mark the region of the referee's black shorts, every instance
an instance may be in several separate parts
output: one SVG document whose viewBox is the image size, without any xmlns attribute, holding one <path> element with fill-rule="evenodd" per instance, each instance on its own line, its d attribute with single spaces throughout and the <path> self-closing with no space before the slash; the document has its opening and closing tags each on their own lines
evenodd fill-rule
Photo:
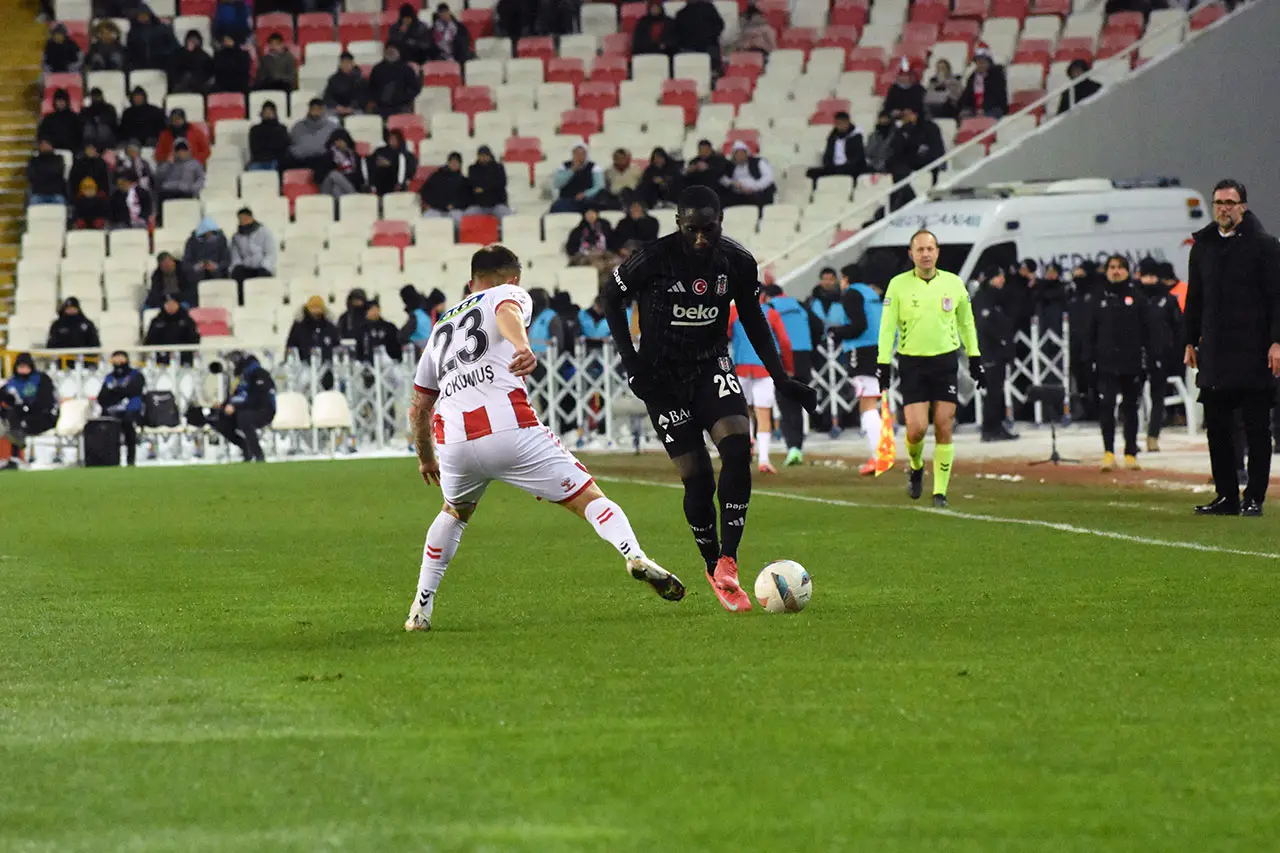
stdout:
<svg viewBox="0 0 1280 853">
<path fill-rule="evenodd" d="M 899 389 L 903 405 L 925 402 L 959 402 L 957 393 L 959 364 L 958 351 L 935 356 L 911 356 L 898 354 Z"/>
</svg>

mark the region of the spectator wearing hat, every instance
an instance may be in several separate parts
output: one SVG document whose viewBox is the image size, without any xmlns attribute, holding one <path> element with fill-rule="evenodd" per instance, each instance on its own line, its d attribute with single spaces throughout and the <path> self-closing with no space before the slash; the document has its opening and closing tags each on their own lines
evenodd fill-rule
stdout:
<svg viewBox="0 0 1280 853">
<path fill-rule="evenodd" d="M 213 72 L 212 91 L 218 93 L 232 93 L 247 94 L 251 87 L 252 65 L 251 56 L 230 34 L 222 36 L 219 49 L 212 56 Z"/>
<path fill-rule="evenodd" d="M 604 190 L 605 182 L 603 170 L 590 159 L 588 146 L 582 142 L 573 144 L 569 158 L 553 174 L 552 183 L 559 195 L 551 206 L 550 212 L 584 212 L 588 206 L 594 205 L 596 197 Z"/>
<path fill-rule="evenodd" d="M 963 78 L 955 74 L 949 61 L 940 57 L 935 64 L 935 70 L 924 92 L 924 105 L 925 113 L 930 119 L 955 118 L 958 114 L 958 106 L 960 97 L 964 90 L 965 82 Z"/>
<path fill-rule="evenodd" d="M 387 33 L 386 43 L 395 45 L 407 61 L 421 64 L 431 58 L 434 47 L 433 31 L 419 19 L 414 5 L 406 3 L 399 7 L 397 20 Z"/>
<path fill-rule="evenodd" d="M 1082 101 L 1096 94 L 1102 88 L 1099 83 L 1085 76 L 1091 69 L 1090 63 L 1086 60 L 1079 58 L 1070 61 L 1067 70 L 1067 75 L 1070 81 L 1077 81 L 1060 95 L 1057 113 L 1061 114 Z"/>
<path fill-rule="evenodd" d="M 206 280 L 227 278 L 230 271 L 230 249 L 227 239 L 212 217 L 206 215 L 202 218 L 185 243 L 182 262 L 185 278 L 189 281 L 195 283 Z"/>
<path fill-rule="evenodd" d="M 238 224 L 237 233 L 231 238 L 230 253 L 230 274 L 238 282 L 238 300 L 244 304 L 244 282 L 249 279 L 274 276 L 277 260 L 277 242 L 269 230 L 255 219 L 250 208 L 243 207 L 237 212 Z"/>
<path fill-rule="evenodd" d="M 48 138 L 40 138 L 37 153 L 29 159 L 26 174 L 30 194 L 28 200 L 28 204 L 66 204 L 67 184 L 65 178 L 65 163 L 63 157 L 55 151 L 54 147 Z"/>
<path fill-rule="evenodd" d="M 55 426 L 58 413 L 58 401 L 53 381 L 47 374 L 36 370 L 35 363 L 30 353 L 24 352 L 16 356 L 12 376 L 0 388 L 0 438 L 7 438 L 14 448 L 14 454 L 2 468 L 10 470 L 18 469 L 24 457 L 27 438 L 47 432 Z"/>
<path fill-rule="evenodd" d="M 109 19 L 98 21 L 95 31 L 95 39 L 85 54 L 84 67 L 86 71 L 126 71 L 126 54 L 120 40 L 121 34 L 118 26 Z"/>
<path fill-rule="evenodd" d="M 905 56 L 900 59 L 895 80 L 887 93 L 881 111 L 888 112 L 895 120 L 900 118 L 904 109 L 910 107 L 917 115 L 923 115 L 925 111 L 925 90 L 919 81 L 918 76 L 909 59 Z"/>
<path fill-rule="evenodd" d="M 129 140 L 126 144 L 123 152 L 117 152 L 115 167 L 115 172 L 127 171 L 131 173 L 140 187 L 150 192 L 153 185 L 153 173 L 150 165 L 142 156 L 140 143 L 136 140 Z"/>
<path fill-rule="evenodd" d="M 776 192 L 773 170 L 765 159 L 751 155 L 749 146 L 740 139 L 733 143 L 730 163 L 725 175 L 721 178 L 721 194 L 724 206 L 751 205 L 760 206 L 772 203 Z"/>
<path fill-rule="evenodd" d="M 41 119 L 37 132 L 38 138 L 47 138 L 55 149 L 78 151 L 82 148 L 83 123 L 79 114 L 71 110 L 70 97 L 66 89 L 58 88 L 53 94 L 53 110 Z"/>
<path fill-rule="evenodd" d="M 143 343 L 147 346 L 177 346 L 198 345 L 201 340 L 197 325 L 190 316 L 187 309 L 180 303 L 178 293 L 165 295 L 160 312 L 150 321 Z M 180 356 L 180 363 L 185 367 L 193 364 L 194 352 L 183 352 Z M 170 364 L 171 354 L 166 352 L 156 353 L 156 364 L 165 365 Z"/>
<path fill-rule="evenodd" d="M 467 179 L 472 192 L 470 204 L 464 212 L 469 215 L 477 214 L 504 217 L 514 212 L 508 205 L 507 182 L 508 178 L 504 165 L 495 159 L 489 146 L 483 145 L 477 149 L 477 160 L 469 167 Z"/>
<path fill-rule="evenodd" d="M 130 365 L 128 354 L 122 350 L 112 352 L 110 359 L 111 369 L 98 392 L 97 401 L 103 415 L 117 419 L 120 424 L 126 450 L 126 464 L 133 467 L 136 463 L 137 427 L 143 415 L 143 396 L 146 385 L 144 375 Z"/>
<path fill-rule="evenodd" d="M 388 193 L 407 191 L 417 169 L 417 159 L 407 146 L 403 132 L 397 129 L 392 129 L 387 132 L 385 145 L 373 152 L 365 161 L 369 188 L 380 196 Z"/>
<path fill-rule="evenodd" d="M 1180 310 L 1185 311 L 1185 305 L 1187 289 L 1187 282 L 1179 279 L 1172 264 L 1166 261 L 1158 263 L 1157 274 L 1161 284 L 1168 288 L 1177 301 Z"/>
<path fill-rule="evenodd" d="M 401 362 L 403 351 L 397 328 L 382 317 L 379 300 L 373 299 L 368 301 L 364 320 L 357 330 L 355 356 L 357 360 L 365 363 L 372 364 L 379 349 L 383 350 L 392 361 Z"/>
<path fill-rule="evenodd" d="M 282 36 L 274 31 L 268 38 L 266 51 L 260 56 L 254 84 L 255 90 L 276 90 L 293 91 L 297 89 L 298 76 L 297 63 L 292 53 L 285 45 Z"/>
<path fill-rule="evenodd" d="M 445 302 L 444 294 L 438 290 L 433 290 L 430 296 L 424 296 L 411 285 L 404 285 L 399 292 L 408 317 L 406 324 L 398 332 L 399 341 L 413 345 L 415 354 L 420 354 L 430 337 L 434 322 L 435 309 Z"/>
<path fill-rule="evenodd" d="M 316 174 L 320 193 L 331 195 L 336 198 L 345 195 L 363 192 L 366 184 L 364 160 L 355 149 L 355 144 L 349 133 L 343 127 L 332 132 L 327 149 L 327 154 L 322 167 Z"/>
<path fill-rule="evenodd" d="M 44 49 L 42 64 L 42 70 L 46 73 L 62 73 L 75 72 L 81 70 L 82 58 L 80 48 L 68 35 L 68 31 L 64 25 L 57 23 L 52 29 Z"/>
<path fill-rule="evenodd" d="M 1008 111 L 1008 92 L 1006 76 L 1003 68 L 995 63 L 989 50 L 986 45 L 980 45 L 975 52 L 975 68 L 968 79 L 959 101 L 959 114 L 962 119 L 982 115 L 998 119 L 1003 117 Z"/>
<path fill-rule="evenodd" d="M 733 44 L 733 50 L 741 52 L 757 52 L 767 56 L 777 48 L 777 36 L 767 17 L 753 1 L 747 5 L 739 20 L 739 33 Z"/>
<path fill-rule="evenodd" d="M 140 186 L 135 175 L 127 170 L 118 170 L 116 174 L 116 190 L 112 193 L 110 201 L 110 227 L 114 229 L 144 229 L 149 228 L 154 211 L 151 193 Z"/>
<path fill-rule="evenodd" d="M 71 204 L 71 226 L 73 230 L 100 230 L 106 228 L 111 215 L 111 204 L 104 187 L 99 186 L 92 178 L 85 178 L 76 187 L 76 195 Z"/>
<path fill-rule="evenodd" d="M 713 73 L 719 73 L 721 54 L 720 42 L 725 26 L 724 21 L 711 0 L 690 0 L 676 15 L 674 21 L 675 48 L 677 53 L 704 53 L 710 56 Z"/>
<path fill-rule="evenodd" d="M 623 246 L 629 242 L 634 241 L 644 244 L 652 242 L 658 238 L 659 226 L 657 219 L 649 215 L 641 202 L 636 198 L 629 203 L 627 215 L 613 228 L 609 241 L 610 251 L 620 252 Z"/>
<path fill-rule="evenodd" d="M 368 298 L 365 290 L 361 288 L 352 288 L 346 298 L 346 309 L 339 317 L 337 324 L 340 339 L 345 340 L 356 339 L 365 320 Z"/>
<path fill-rule="evenodd" d="M 646 14 L 638 20 L 632 35 L 632 55 L 659 54 L 670 56 L 674 54 L 676 44 L 674 19 L 665 13 L 662 0 L 649 0 L 646 5 Z"/>
<path fill-rule="evenodd" d="M 866 164 L 862 130 L 852 124 L 849 113 L 845 111 L 835 113 L 833 126 L 828 135 L 822 156 L 822 166 L 808 169 L 806 175 L 816 183 L 819 178 L 830 175 L 847 175 L 854 178 L 866 171 Z"/>
<path fill-rule="evenodd" d="M 117 144 L 119 121 L 117 112 L 114 106 L 106 101 L 100 88 L 95 87 L 89 91 L 90 102 L 82 109 L 80 114 L 83 126 L 83 142 L 87 145 L 91 143 L 100 151 L 110 150 Z"/>
<path fill-rule="evenodd" d="M 397 114 L 412 113 L 414 101 L 422 89 L 421 76 L 401 55 L 398 47 L 389 43 L 384 49 L 384 59 L 371 69 L 366 94 L 368 101 L 366 111 L 371 114 L 377 114 L 385 118 Z"/>
<path fill-rule="evenodd" d="M 272 171 L 280 169 L 288 156 L 291 142 L 289 130 L 279 121 L 277 107 L 272 100 L 263 101 L 260 111 L 260 121 L 250 128 L 248 137 L 250 160 L 246 167 L 247 171 Z"/>
<path fill-rule="evenodd" d="M 435 171 L 424 183 L 419 192 L 422 201 L 424 218 L 452 218 L 456 224 L 460 222 L 465 210 L 470 206 L 473 197 L 470 184 L 467 178 L 462 172 L 462 158 L 459 152 L 450 152 L 444 167 Z"/>
<path fill-rule="evenodd" d="M 46 344 L 49 349 L 98 349 L 101 345 L 98 330 L 93 322 L 83 315 L 79 300 L 74 296 L 68 296 L 61 304 L 57 317 L 50 326 Z"/>
<path fill-rule="evenodd" d="M 110 175 L 106 161 L 102 158 L 96 146 L 86 143 L 82 155 L 76 158 L 70 169 L 67 180 L 68 186 L 78 187 L 81 182 L 87 177 L 93 179 L 97 186 L 106 187 L 110 185 Z"/>
<path fill-rule="evenodd" d="M 1171 287 L 1162 282 L 1159 275 L 1160 264 L 1148 256 L 1138 264 L 1138 287 L 1153 311 L 1153 349 L 1158 347 L 1160 351 L 1147 365 L 1146 374 L 1150 389 L 1151 409 L 1147 427 L 1146 448 L 1148 452 L 1159 452 L 1159 438 L 1165 421 L 1165 398 L 1168 393 L 1168 379 L 1178 372 L 1178 365 L 1184 352 L 1183 333 L 1183 312 Z"/>
<path fill-rule="evenodd" d="M 232 393 L 222 404 L 211 426 L 244 453 L 244 462 L 264 462 L 265 458 L 257 434 L 272 422 L 276 409 L 274 380 L 254 355 L 241 351 L 233 351 L 227 355 L 235 382 Z"/>
<path fill-rule="evenodd" d="M 160 136 L 166 129 L 167 124 L 164 112 L 160 107 L 149 103 L 146 90 L 139 86 L 132 90 L 130 96 L 130 106 L 126 108 L 121 116 L 119 126 L 119 138 L 126 140 L 136 140 L 143 146 L 156 146 Z"/>
<path fill-rule="evenodd" d="M 143 4 L 138 10 L 129 29 L 126 46 L 126 52 L 129 70 L 165 70 L 169 67 L 172 57 L 180 49 L 172 28 L 159 20 L 149 6 Z"/>
<path fill-rule="evenodd" d="M 214 76 L 213 60 L 209 53 L 204 49 L 203 38 L 199 31 L 192 29 L 185 34 L 183 48 L 175 53 L 168 70 L 168 89 L 170 93 L 206 94 L 212 87 Z"/>
<path fill-rule="evenodd" d="M 289 133 L 290 137 L 289 155 L 292 163 L 300 167 L 315 169 L 321 165 L 327 152 L 328 142 L 334 131 L 339 128 L 338 123 L 326 114 L 324 102 L 317 97 L 310 100 L 307 114 L 294 124 Z"/>
<path fill-rule="evenodd" d="M 323 103 L 338 116 L 344 117 L 358 112 L 367 104 L 369 99 L 363 74 L 360 68 L 355 63 L 353 55 L 345 50 L 340 56 L 338 70 L 328 78 L 323 94 Z"/>
<path fill-rule="evenodd" d="M 903 106 L 900 123 L 893 137 L 893 147 L 888 167 L 895 182 L 901 181 L 916 171 L 934 162 L 945 154 L 945 146 L 941 132 L 936 123 L 916 112 L 912 106 Z M 915 197 L 914 189 L 909 185 L 893 192 L 890 198 L 890 209 L 897 210 Z M 941 168 L 933 170 L 934 181 Z"/>
<path fill-rule="evenodd" d="M 211 152 L 210 144 L 207 136 L 203 130 L 188 123 L 183 109 L 177 108 L 171 111 L 167 128 L 160 134 L 155 151 L 156 163 L 162 163 L 173 158 L 175 142 L 179 139 L 185 139 L 189 146 L 191 156 L 203 166 L 207 161 Z"/>
<path fill-rule="evenodd" d="M 428 49 L 428 58 L 435 60 L 451 60 L 461 64 L 472 57 L 472 38 L 466 26 L 454 16 L 448 4 L 439 3 L 434 14 L 430 33 L 431 43 Z"/>
<path fill-rule="evenodd" d="M 193 156 L 186 139 L 179 138 L 173 143 L 173 160 L 159 163 L 156 171 L 155 184 L 157 196 L 160 202 L 172 199 L 193 199 L 198 197 L 205 185 L 205 172 L 203 167 Z"/>
<path fill-rule="evenodd" d="M 286 344 L 287 348 L 297 350 L 299 358 L 303 361 L 310 361 L 314 353 L 322 362 L 332 362 L 334 349 L 339 345 L 341 338 L 338 328 L 328 317 L 325 300 L 320 295 L 314 295 L 307 300 L 299 317 L 293 324 L 289 332 Z"/>
<path fill-rule="evenodd" d="M 150 288 L 142 308 L 161 308 L 169 298 L 176 298 L 185 308 L 198 307 L 198 291 L 195 283 L 188 278 L 186 270 L 170 252 L 161 252 L 157 257 L 157 266 L 151 277 Z"/>
</svg>

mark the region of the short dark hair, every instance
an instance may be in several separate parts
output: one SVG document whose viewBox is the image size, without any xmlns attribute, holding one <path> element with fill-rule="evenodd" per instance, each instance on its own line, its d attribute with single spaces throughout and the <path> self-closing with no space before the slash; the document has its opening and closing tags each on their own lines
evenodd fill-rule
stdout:
<svg viewBox="0 0 1280 853">
<path fill-rule="evenodd" d="M 908 242 L 909 249 L 913 247 L 916 238 L 925 235 L 932 237 L 934 240 L 936 245 L 940 245 L 935 233 L 927 229 L 921 228 L 912 235 Z"/>
<path fill-rule="evenodd" d="M 1244 185 L 1240 181 L 1230 178 L 1219 180 L 1214 186 L 1213 191 L 1215 193 L 1221 190 L 1233 190 L 1237 192 L 1242 203 L 1248 203 L 1247 191 Z"/>
<path fill-rule="evenodd" d="M 1020 263 L 1024 266 L 1031 272 L 1035 273 L 1038 268 L 1037 260 L 1030 258 L 1026 258 Z"/>
<path fill-rule="evenodd" d="M 471 277 L 473 281 L 489 284 L 506 282 L 521 272 L 521 264 L 517 255 L 511 249 L 496 243 L 482 247 L 473 254 L 471 261 Z"/>
<path fill-rule="evenodd" d="M 838 276 L 837 270 L 833 267 L 828 266 L 821 269 L 820 273 L 820 277 L 827 275 Z"/>
<path fill-rule="evenodd" d="M 1119 254 L 1111 254 L 1107 260 L 1108 267 L 1112 261 L 1119 261 L 1127 273 L 1130 270 L 1130 262 L 1126 256 Z"/>
<path fill-rule="evenodd" d="M 850 114 L 846 111 L 842 110 L 834 113 L 834 120 L 851 120 Z"/>
<path fill-rule="evenodd" d="M 678 210 L 702 209 L 709 208 L 719 214 L 722 210 L 720 198 L 716 192 L 705 186 L 697 185 L 684 188 L 678 198 Z"/>
<path fill-rule="evenodd" d="M 283 36 L 278 32 L 272 32 L 268 38 L 268 42 L 283 42 Z"/>
</svg>

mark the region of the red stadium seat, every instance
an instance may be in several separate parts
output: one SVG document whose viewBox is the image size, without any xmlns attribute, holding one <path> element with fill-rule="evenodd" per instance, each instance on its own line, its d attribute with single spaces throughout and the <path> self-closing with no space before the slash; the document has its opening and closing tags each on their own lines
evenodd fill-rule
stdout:
<svg viewBox="0 0 1280 853">
<path fill-rule="evenodd" d="M 988 17 L 1000 17 L 1015 18 L 1022 22 L 1028 14 L 1028 0 L 992 0 L 988 15 Z"/>
<path fill-rule="evenodd" d="M 503 162 L 516 162 L 532 164 L 539 162 L 543 159 L 540 139 L 536 137 L 510 137 L 505 141 L 503 155 Z"/>
<path fill-rule="evenodd" d="M 260 45 L 265 44 L 265 38 L 273 32 L 279 32 L 286 42 L 294 42 L 294 21 L 292 16 L 286 13 L 269 13 L 258 15 L 254 21 L 254 26 L 258 41 Z"/>
<path fill-rule="evenodd" d="M 834 124 L 835 114 L 839 112 L 849 112 L 851 108 L 850 100 L 838 98 L 828 98 L 819 101 L 809 121 L 810 125 L 819 125 Z"/>
<path fill-rule="evenodd" d="M 286 169 L 282 174 L 282 186 L 314 184 L 314 175 L 311 169 L 305 168 Z"/>
<path fill-rule="evenodd" d="M 874 90 L 876 96 L 885 97 L 896 80 L 900 70 L 896 64 L 885 69 L 877 74 Z"/>
<path fill-rule="evenodd" d="M 454 89 L 462 85 L 462 73 L 460 65 L 453 61 L 429 61 L 422 65 L 424 87 L 436 86 Z"/>
<path fill-rule="evenodd" d="M 1190 30 L 1196 31 L 1209 26 L 1226 15 L 1225 7 L 1220 3 L 1214 2 L 1197 8 L 1190 16 Z"/>
<path fill-rule="evenodd" d="M 1080 37 L 1068 37 L 1060 40 L 1054 52 L 1053 57 L 1053 62 L 1069 62 L 1079 58 L 1092 64 L 1094 57 L 1094 43 L 1092 38 L 1085 36 Z"/>
<path fill-rule="evenodd" d="M 697 123 L 698 107 L 698 96 L 695 81 L 680 79 L 663 81 L 662 86 L 660 104 L 679 106 L 684 110 L 686 126 L 692 126 Z"/>
<path fill-rule="evenodd" d="M 1024 39 L 1018 43 L 1011 64 L 1028 63 L 1035 63 L 1046 67 L 1050 64 L 1052 56 L 1052 42 L 1046 39 Z"/>
<path fill-rule="evenodd" d="M 928 57 L 934 42 L 913 41 L 901 43 L 889 59 L 887 67 L 896 69 L 900 68 L 904 59 L 913 67 L 918 69 L 926 67 Z"/>
<path fill-rule="evenodd" d="M 494 100 L 489 86 L 462 86 L 455 89 L 453 93 L 453 111 L 465 113 L 473 118 L 476 113 L 494 110 Z"/>
<path fill-rule="evenodd" d="M 84 88 L 83 79 L 80 73 L 70 72 L 66 73 L 50 73 L 44 75 L 44 100 L 48 105 L 48 111 L 52 111 L 53 93 L 59 89 L 65 89 L 70 100 L 72 110 L 78 112 L 81 108 L 84 97 Z"/>
<path fill-rule="evenodd" d="M 987 0 L 955 0 L 952 12 L 952 16 L 956 18 L 964 18 L 983 19 L 987 17 Z"/>
<path fill-rule="evenodd" d="M 566 82 L 576 85 L 586 79 L 584 60 L 576 58 L 552 58 L 545 61 L 545 82 L 552 83 Z"/>
<path fill-rule="evenodd" d="M 995 119 L 983 116 L 963 119 L 960 123 L 955 139 L 955 144 L 960 145 L 978 136 L 993 127 L 997 123 Z M 986 139 L 987 146 L 995 139 L 994 134 Z"/>
<path fill-rule="evenodd" d="M 883 48 L 877 47 L 860 47 L 850 50 L 845 65 L 845 71 L 868 71 L 879 73 L 885 69 L 885 56 Z"/>
<path fill-rule="evenodd" d="M 410 191 L 417 193 L 426 181 L 440 166 L 435 165 L 419 165 L 409 185 Z"/>
<path fill-rule="evenodd" d="M 229 310 L 224 307 L 194 307 L 189 309 L 188 313 L 197 326 L 197 330 L 201 336 L 217 336 L 230 334 L 230 317 Z"/>
<path fill-rule="evenodd" d="M 68 38 L 79 46 L 82 52 L 87 51 L 90 41 L 87 21 L 61 21 L 67 31 Z"/>
<path fill-rule="evenodd" d="M 605 56 L 629 57 L 631 48 L 631 34 L 622 32 L 607 34 L 602 41 L 601 54 Z M 625 4 L 623 9 L 632 8 L 636 4 Z"/>
<path fill-rule="evenodd" d="M 730 53 L 724 74 L 729 77 L 744 77 L 754 81 L 764 72 L 764 55 L 755 51 L 746 51 Z"/>
<path fill-rule="evenodd" d="M 1009 104 L 1009 110 L 1010 114 L 1019 112 L 1046 95 L 1046 89 L 1028 89 L 1015 91 L 1010 97 Z M 1038 117 L 1043 117 L 1045 110 L 1044 105 L 1040 105 L 1033 113 Z"/>
<path fill-rule="evenodd" d="M 621 21 L 618 34 L 624 35 L 629 43 L 639 19 L 646 14 L 647 3 L 623 3 L 620 8 L 621 14 Z"/>
<path fill-rule="evenodd" d="M 820 48 L 834 47 L 843 49 L 847 55 L 856 48 L 860 37 L 858 28 L 850 26 L 828 26 L 813 47 Z"/>
<path fill-rule="evenodd" d="M 579 84 L 576 88 L 576 104 L 578 108 L 592 110 L 602 114 L 605 109 L 618 106 L 619 102 L 619 88 L 618 84 L 606 81 L 586 81 Z"/>
<path fill-rule="evenodd" d="M 913 21 L 906 24 L 903 29 L 900 39 L 900 44 L 921 43 L 927 46 L 937 41 L 941 26 L 941 22 L 917 22 Z"/>
<path fill-rule="evenodd" d="M 461 11 L 459 18 L 462 24 L 466 26 L 473 39 L 483 37 L 492 37 L 494 32 L 494 15 L 492 9 L 483 9 L 475 8 Z"/>
<path fill-rule="evenodd" d="M 215 14 L 217 0 L 180 0 L 178 7 L 180 15 L 200 16 L 212 18 Z"/>
<path fill-rule="evenodd" d="M 1071 0 L 1034 0 L 1032 10 L 1032 14 L 1039 15 L 1056 15 L 1064 18 L 1071 14 L 1071 9 L 1072 5 Z"/>
<path fill-rule="evenodd" d="M 972 46 L 979 38 L 981 25 L 978 20 L 967 18 L 950 18 L 942 26 L 939 36 L 939 41 L 966 41 Z"/>
<path fill-rule="evenodd" d="M 734 144 L 740 141 L 748 145 L 750 152 L 754 155 L 759 154 L 760 148 L 760 135 L 757 129 L 733 129 L 728 131 L 722 146 L 722 152 L 727 155 L 731 151 Z"/>
<path fill-rule="evenodd" d="M 377 39 L 377 18 L 374 14 L 359 12 L 344 12 L 339 15 L 338 22 L 339 39 L 345 46 L 354 41 L 368 41 Z"/>
<path fill-rule="evenodd" d="M 371 240 L 371 246 L 391 246 L 402 250 L 412 244 L 412 231 L 409 223 L 402 220 L 379 220 L 374 223 Z"/>
<path fill-rule="evenodd" d="M 723 104 L 732 104 L 735 108 L 735 114 L 742 104 L 750 102 L 753 96 L 753 88 L 752 81 L 744 77 L 730 77 L 726 76 L 719 80 L 712 95 L 712 103 Z"/>
<path fill-rule="evenodd" d="M 803 50 L 807 55 L 817 42 L 818 34 L 814 28 L 802 27 L 790 27 L 783 31 L 778 37 L 778 47 L 782 49 L 792 49 Z"/>
<path fill-rule="evenodd" d="M 1096 57 L 1099 61 L 1121 55 L 1132 48 L 1134 44 L 1138 41 L 1138 37 L 1130 32 L 1105 33 L 1102 37 Z M 1136 53 L 1130 53 L 1129 59 L 1131 68 Z"/>
<path fill-rule="evenodd" d="M 295 208 L 296 199 L 302 196 L 315 195 L 319 194 L 318 187 L 313 183 L 308 184 L 295 183 L 291 184 L 283 184 L 281 194 L 288 199 L 290 208 L 290 214 L 293 215 Z"/>
<path fill-rule="evenodd" d="M 1106 20 L 1103 33 L 1104 38 L 1109 33 L 1116 33 L 1121 32 L 1130 33 L 1136 38 L 1141 36 L 1145 28 L 1144 18 L 1141 12 L 1117 12 L 1110 15 Z"/>
<path fill-rule="evenodd" d="M 520 39 L 517 49 L 517 56 L 521 58 L 535 58 L 542 59 L 545 65 L 548 60 L 555 58 L 556 54 L 555 43 L 552 37 L 542 36 L 538 37 L 527 37 Z"/>
<path fill-rule="evenodd" d="M 790 20 L 790 0 L 756 0 L 756 5 L 766 18 L 775 31 L 779 32 L 787 27 Z"/>
<path fill-rule="evenodd" d="M 216 127 L 217 122 L 226 119 L 246 119 L 246 106 L 244 97 L 238 93 L 215 93 L 207 96 L 206 101 L 206 120 Z"/>
<path fill-rule="evenodd" d="M 396 9 L 386 10 L 376 16 L 379 32 L 384 34 L 389 33 L 398 21 L 398 5 Z"/>
<path fill-rule="evenodd" d="M 421 12 L 424 7 L 424 0 L 384 0 L 383 4 L 384 8 L 384 12 L 391 12 L 396 15 L 400 6 L 407 3 L 417 12 Z"/>
<path fill-rule="evenodd" d="M 315 42 L 331 42 L 336 40 L 336 32 L 332 16 L 324 13 L 305 13 L 298 16 L 297 23 L 296 43 L 302 46 Z"/>
<path fill-rule="evenodd" d="M 398 114 L 387 117 L 386 130 L 399 130 L 404 136 L 406 143 L 412 146 L 418 145 L 427 135 L 427 128 L 425 120 L 422 116 L 415 114 Z"/>
<path fill-rule="evenodd" d="M 628 79 L 629 71 L 628 60 L 622 56 L 601 55 L 593 61 L 588 78 L 591 82 L 608 82 L 617 85 Z"/>
<path fill-rule="evenodd" d="M 913 23 L 928 23 L 940 25 L 946 21 L 950 14 L 950 6 L 948 2 L 935 0 L 916 0 L 910 7 L 909 21 Z"/>
<path fill-rule="evenodd" d="M 469 215 L 463 216 L 459 226 L 458 243 L 486 245 L 498 242 L 500 231 L 500 221 L 497 216 L 485 215 Z"/>
<path fill-rule="evenodd" d="M 576 135 L 588 138 L 599 131 L 601 127 L 601 117 L 593 111 L 584 109 L 571 109 L 563 112 L 561 118 L 560 133 L 568 135 Z"/>
<path fill-rule="evenodd" d="M 852 26 L 861 29 L 866 25 L 869 14 L 869 4 L 864 0 L 836 0 L 831 7 L 829 15 L 829 24 L 835 26 Z"/>
</svg>

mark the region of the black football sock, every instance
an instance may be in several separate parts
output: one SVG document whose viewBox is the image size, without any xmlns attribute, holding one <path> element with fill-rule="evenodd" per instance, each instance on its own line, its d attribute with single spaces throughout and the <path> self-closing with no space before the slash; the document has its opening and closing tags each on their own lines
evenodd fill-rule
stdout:
<svg viewBox="0 0 1280 853">
<path fill-rule="evenodd" d="M 738 548 L 745 529 L 745 522 L 751 490 L 751 469 L 750 438 L 745 434 L 735 434 L 724 437 L 717 445 L 721 459 L 721 468 L 718 487 L 718 496 L 720 504 L 721 554 L 736 560 Z"/>
<path fill-rule="evenodd" d="M 716 487 L 715 476 L 708 459 L 705 468 L 700 468 L 691 476 L 683 480 L 684 488 L 684 511 L 698 548 L 710 572 L 714 568 L 720 553 L 720 547 L 716 531 L 716 519 L 715 496 Z"/>
</svg>

